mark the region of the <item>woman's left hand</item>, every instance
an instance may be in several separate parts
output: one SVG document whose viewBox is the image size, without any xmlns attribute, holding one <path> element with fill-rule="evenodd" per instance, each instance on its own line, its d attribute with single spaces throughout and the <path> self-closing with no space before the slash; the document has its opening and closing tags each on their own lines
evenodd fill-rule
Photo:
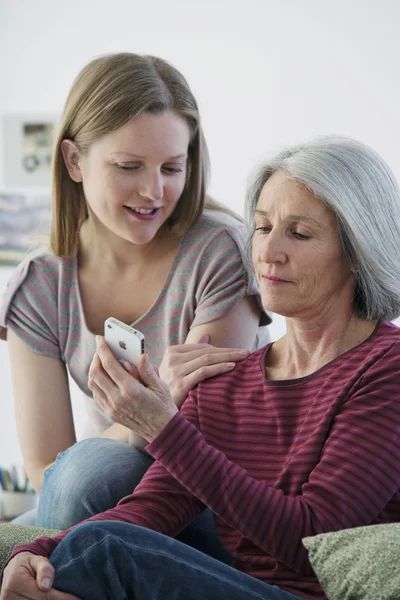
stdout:
<svg viewBox="0 0 400 600">
<path fill-rule="evenodd" d="M 167 384 L 160 379 L 146 353 L 140 357 L 137 369 L 133 366 L 128 364 L 126 369 L 116 360 L 102 336 L 96 336 L 97 350 L 90 367 L 89 374 L 89 387 L 98 406 L 114 421 L 130 429 L 150 442 L 155 438 L 179 410 L 173 401 Z"/>
</svg>

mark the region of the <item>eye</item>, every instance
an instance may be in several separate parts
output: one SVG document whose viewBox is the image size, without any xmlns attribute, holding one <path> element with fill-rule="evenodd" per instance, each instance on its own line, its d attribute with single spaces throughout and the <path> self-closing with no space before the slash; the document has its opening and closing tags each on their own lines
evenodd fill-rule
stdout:
<svg viewBox="0 0 400 600">
<path fill-rule="evenodd" d="M 299 240 L 306 240 L 310 239 L 311 236 L 299 233 L 300 232 L 292 232 L 293 236 L 297 238 Z"/>
<path fill-rule="evenodd" d="M 264 226 L 259 226 L 261 227 L 256 227 L 255 231 L 259 231 L 263 234 L 266 234 L 270 232 L 271 230 L 271 228 Z"/>
<path fill-rule="evenodd" d="M 138 169 L 139 167 L 135 165 L 118 164 L 116 165 L 119 170 L 126 171 L 133 171 Z"/>
<path fill-rule="evenodd" d="M 183 171 L 182 167 L 177 167 L 179 166 L 174 167 L 166 166 L 162 166 L 163 169 L 167 174 L 171 174 L 180 173 Z"/>
</svg>

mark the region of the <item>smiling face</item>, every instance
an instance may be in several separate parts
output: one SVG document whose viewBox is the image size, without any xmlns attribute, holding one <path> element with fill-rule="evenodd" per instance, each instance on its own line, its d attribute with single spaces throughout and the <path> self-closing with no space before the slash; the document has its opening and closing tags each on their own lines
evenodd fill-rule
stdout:
<svg viewBox="0 0 400 600">
<path fill-rule="evenodd" d="M 116 130 L 104 136 L 92 144 L 86 154 L 81 155 L 73 141 L 63 140 L 62 151 L 71 179 L 77 182 L 82 182 L 91 221 L 98 231 L 108 232 L 134 244 L 145 244 L 151 242 L 173 212 L 183 191 L 185 185 L 187 156 L 190 137 L 189 127 L 185 120 L 170 110 L 159 114 L 145 113 L 131 120 Z"/>
<path fill-rule="evenodd" d="M 253 261 L 261 292 L 263 305 L 266 309 L 288 317 L 311 319 L 326 315 L 331 310 L 342 309 L 351 310 L 355 284 L 351 268 L 343 256 L 341 244 L 339 240 L 335 215 L 325 204 L 314 196 L 304 185 L 289 179 L 284 171 L 277 171 L 265 184 L 260 194 L 255 213 L 256 230 L 253 238 L 252 251 Z"/>
</svg>

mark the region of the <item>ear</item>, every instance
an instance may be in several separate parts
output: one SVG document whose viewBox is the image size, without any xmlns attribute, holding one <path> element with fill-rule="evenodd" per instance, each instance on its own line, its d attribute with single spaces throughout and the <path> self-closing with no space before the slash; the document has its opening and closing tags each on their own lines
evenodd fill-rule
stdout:
<svg viewBox="0 0 400 600">
<path fill-rule="evenodd" d="M 79 165 L 80 159 L 80 154 L 78 149 L 76 145 L 73 141 L 68 139 L 64 139 L 61 143 L 61 150 L 66 167 L 69 174 L 72 180 L 76 182 L 82 182 L 83 179 L 81 169 Z"/>
</svg>

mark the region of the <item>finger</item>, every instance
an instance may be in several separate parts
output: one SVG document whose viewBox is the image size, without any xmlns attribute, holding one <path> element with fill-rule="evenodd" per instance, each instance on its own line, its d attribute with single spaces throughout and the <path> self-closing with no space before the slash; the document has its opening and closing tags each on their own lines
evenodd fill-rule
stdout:
<svg viewBox="0 0 400 600">
<path fill-rule="evenodd" d="M 95 400 L 97 406 L 106 412 L 106 411 L 109 406 L 109 405 L 107 397 L 101 389 L 96 383 L 92 380 L 89 386 L 89 388 L 91 391 L 93 395 L 93 399 Z"/>
<path fill-rule="evenodd" d="M 101 362 L 102 368 L 112 381 L 120 388 L 127 380 L 127 372 L 120 362 L 115 358 L 104 339 L 102 336 L 96 336 L 97 352 Z M 97 372 L 95 378 L 96 383 L 106 391 L 99 382 L 100 378 Z"/>
<path fill-rule="evenodd" d="M 150 361 L 149 356 L 145 353 L 139 358 L 138 369 L 139 375 L 144 385 L 155 391 L 157 390 L 161 391 L 162 387 L 160 384 L 160 379 L 157 372 L 155 368 Z"/>
<path fill-rule="evenodd" d="M 198 341 L 198 343 L 201 343 L 208 344 L 210 340 L 210 336 L 207 334 L 203 334 Z"/>
<path fill-rule="evenodd" d="M 33 569 L 36 573 L 36 578 L 38 587 L 42 590 L 45 591 L 49 590 L 52 587 L 55 575 L 55 570 L 47 558 L 39 556 L 32 555 L 30 558 L 30 564 Z"/>
<path fill-rule="evenodd" d="M 115 391 L 119 389 L 119 386 L 115 383 L 113 378 L 110 377 L 108 370 L 103 369 L 97 370 L 92 372 L 90 379 L 90 384 L 95 383 L 106 395 L 109 394 L 115 393 Z M 126 373 L 121 364 L 121 369 Z"/>
<path fill-rule="evenodd" d="M 226 360 L 242 360 L 248 356 L 249 356 L 250 352 L 249 350 L 241 348 L 221 348 L 209 345 L 200 349 L 195 349 L 192 351 L 193 357 L 204 356 L 210 357 L 214 356 L 222 362 Z"/>
<path fill-rule="evenodd" d="M 131 363 L 127 361 L 121 361 L 122 366 L 126 369 L 125 370 L 136 378 L 140 377 L 139 376 L 138 370 L 136 366 Z"/>
<path fill-rule="evenodd" d="M 91 377 L 93 373 L 99 370 L 102 370 L 102 366 L 101 361 L 99 356 L 96 351 L 94 355 L 89 368 L 89 378 Z"/>
<path fill-rule="evenodd" d="M 203 366 L 198 369 L 194 371 L 186 377 L 185 382 L 187 386 L 188 390 L 192 389 L 198 384 L 208 378 L 228 372 L 234 369 L 236 365 L 234 362 L 226 362 L 208 366 Z"/>
<path fill-rule="evenodd" d="M 250 354 L 249 350 L 241 348 L 219 347 L 208 344 L 198 343 L 200 344 L 185 344 L 169 347 L 168 352 L 169 355 L 180 354 L 186 354 L 190 357 L 192 356 L 197 356 L 205 353 L 209 354 L 224 355 L 228 354 L 233 357 L 237 357 L 237 360 L 241 360 Z"/>
<path fill-rule="evenodd" d="M 189 375 L 200 368 L 212 366 L 220 364 L 223 365 L 226 363 L 238 362 L 246 358 L 250 354 L 249 351 L 242 349 L 238 351 L 230 349 L 219 349 L 219 352 L 208 351 L 204 352 L 204 350 L 194 351 L 189 354 L 185 362 L 181 359 L 179 366 L 179 377 L 185 377 Z"/>
</svg>

